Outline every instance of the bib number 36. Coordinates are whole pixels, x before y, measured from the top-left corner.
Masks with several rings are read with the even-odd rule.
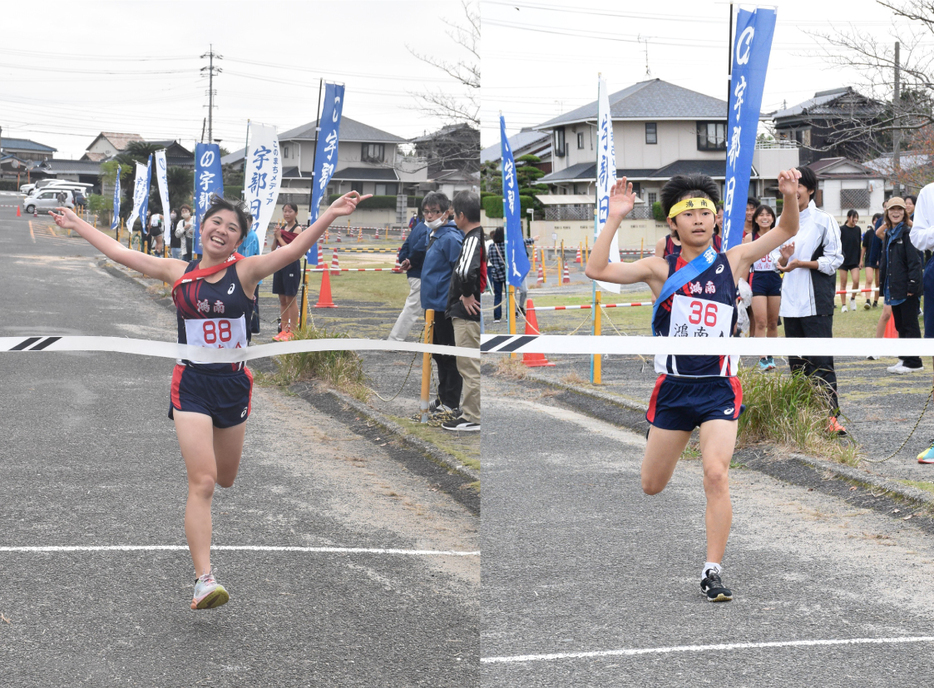
[[[693,325],[698,325],[702,323],[707,327],[715,327],[717,323],[718,313],[718,303],[707,301],[706,302],[696,300],[691,302],[690,309],[688,316],[688,322]]]

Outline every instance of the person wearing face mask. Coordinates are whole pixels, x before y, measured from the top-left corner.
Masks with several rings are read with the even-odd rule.
[[[910,231],[912,222],[907,213],[904,200],[895,196],[889,200],[886,206],[883,222],[877,232],[884,244],[880,263],[880,282],[885,304],[891,307],[896,329],[900,339],[921,338],[918,317],[922,279],[921,257],[918,250],[912,245]],[[904,374],[924,370],[919,356],[904,357],[895,365],[886,369],[891,373]]]
[[[173,209],[170,214],[171,219],[168,225],[170,242],[170,254],[173,259],[181,259],[182,255],[182,250],[181,237],[177,235],[175,229],[178,221],[177,212]]]
[[[446,346],[455,346],[453,322],[445,316],[452,274],[463,244],[464,236],[451,219],[451,203],[447,196],[440,192],[429,192],[422,201],[426,227],[430,230],[425,258],[423,263],[420,290],[422,308],[434,310],[433,344]],[[460,409],[460,403],[463,381],[458,371],[456,356],[433,354],[438,370],[438,397],[431,402],[429,409],[433,413],[444,413],[456,418]]]
[[[190,206],[186,204],[180,207],[181,218],[178,222],[173,237],[173,241],[177,237],[180,254],[179,257],[185,260],[192,260],[192,241],[193,223]],[[182,252],[182,241],[186,243]]]

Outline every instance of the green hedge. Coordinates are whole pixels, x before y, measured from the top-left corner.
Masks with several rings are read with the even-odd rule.
[[[503,218],[504,214],[503,196],[499,195],[489,195],[481,199],[481,204],[488,218],[493,219]],[[527,209],[536,207],[534,197],[525,195],[519,195],[521,214],[521,219],[525,219],[527,215]]]
[[[666,219],[660,202],[654,202],[652,208],[654,219],[658,222],[665,223]]]
[[[9,191],[18,191],[19,187],[16,180],[0,180],[0,190]]]

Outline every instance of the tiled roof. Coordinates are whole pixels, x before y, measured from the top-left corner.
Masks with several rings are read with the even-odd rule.
[[[131,133],[107,132],[101,132],[88,147],[89,148],[101,137],[105,138],[119,151],[125,150],[128,144],[133,141],[145,141],[139,134]]]
[[[530,129],[523,129],[523,130],[507,139],[515,157],[520,156],[523,148],[534,145],[539,142],[548,149],[547,153],[550,158],[550,133]],[[481,163],[500,160],[501,156],[501,144],[497,143],[482,150],[480,156]]]
[[[628,119],[637,120],[692,119],[726,119],[728,106],[726,101],[711,97],[658,79],[638,83],[608,96],[612,120]],[[548,129],[567,124],[586,121],[595,121],[597,117],[597,100],[538,125],[535,129]]]
[[[810,117],[831,116],[839,116],[842,110],[849,116],[871,116],[878,115],[884,106],[877,101],[867,98],[858,93],[850,87],[845,87],[816,93],[814,97],[788,108],[772,113],[771,118],[775,120],[806,116]]]
[[[53,152],[58,150],[56,148],[42,144],[26,139],[4,137],[0,141],[0,147],[8,151],[11,149],[24,151]]]
[[[678,175],[697,174],[697,173],[707,175],[714,179],[724,179],[726,171],[726,161],[724,157],[724,160],[678,160],[654,171],[650,176],[652,179],[667,179]],[[757,173],[753,170],[752,177],[757,177]]]
[[[596,163],[578,163],[562,170],[551,173],[540,178],[537,183],[549,183],[579,181],[591,181],[596,179]],[[617,169],[617,178],[625,176],[631,180],[650,178],[655,168],[649,168],[647,169]]]

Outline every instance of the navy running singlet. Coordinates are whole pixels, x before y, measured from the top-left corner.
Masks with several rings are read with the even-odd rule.
[[[232,263],[218,282],[212,284],[203,279],[183,284],[175,291],[175,301],[177,309],[178,343],[210,348],[246,348],[251,336],[249,325],[252,315],[253,303],[252,295],[246,295],[240,283],[236,264]],[[228,372],[242,370],[244,363],[201,363],[194,361],[179,361],[185,364],[205,371]],[[186,274],[199,267],[200,261],[191,261],[186,269]]]
[[[731,337],[737,319],[736,302],[737,292],[728,260],[725,253],[719,253],[714,263],[696,278],[686,284],[659,306],[652,326],[656,336],[687,337]],[[655,369],[658,373],[686,377],[724,376],[729,377],[736,375],[739,355],[729,356],[665,355],[658,353],[655,357]],[[669,265],[669,277],[688,263],[679,255],[665,258]]]

